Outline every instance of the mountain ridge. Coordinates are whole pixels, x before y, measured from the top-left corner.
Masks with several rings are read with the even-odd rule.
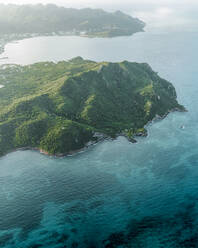
[[[36,33],[43,34],[55,33],[60,34],[67,34],[65,33],[80,35],[98,37],[112,37],[124,35],[132,35],[132,34],[143,30],[145,23],[136,18],[135,18],[120,11],[111,12],[107,12],[101,9],[90,9],[92,8],[79,9],[60,7],[53,4],[41,5],[43,4],[31,5],[20,5],[8,4],[10,5],[0,4],[0,34],[32,34]]]
[[[175,110],[184,111],[184,107],[178,104],[176,92],[172,84],[158,76],[147,63],[142,64],[125,61],[119,63],[101,62],[95,62],[78,57],[68,61],[64,61],[56,63],[50,62],[44,62],[26,66],[10,65],[0,67],[0,83],[5,86],[0,89],[0,154],[2,155],[12,150],[20,148],[29,147],[38,149],[54,155],[67,154],[75,150],[81,149],[89,142],[97,142],[101,136],[97,137],[96,133],[102,134],[106,137],[115,137],[122,135],[126,136],[129,140],[134,141],[135,135],[146,135],[145,125],[158,116],[163,117],[171,111]]]

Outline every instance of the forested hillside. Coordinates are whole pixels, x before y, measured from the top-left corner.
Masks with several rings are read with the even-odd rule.
[[[59,34],[67,32],[69,33],[93,36],[110,37],[124,35],[129,35],[143,30],[145,24],[141,21],[119,11],[112,13],[106,12],[100,9],[75,9],[60,7],[51,4],[47,5],[37,4],[39,5],[6,5],[0,4],[0,34],[20,34],[27,33],[31,34],[35,33],[42,34],[55,33]]]
[[[172,84],[161,78],[153,71],[148,64],[141,64],[128,62],[114,63],[104,62],[98,63],[78,57],[67,62],[63,61],[56,64],[51,62],[41,63],[26,66],[12,65],[5,65],[0,67],[0,84],[5,86],[0,91],[0,155],[17,148],[28,147],[43,150],[51,154],[65,154],[73,150],[80,149],[89,141],[97,140],[96,133],[101,133],[111,137],[115,137],[120,134],[126,135],[129,139],[133,139],[134,135],[140,133],[144,133],[144,125],[158,115],[163,116],[173,110],[184,110],[184,107],[178,104],[175,90]]]

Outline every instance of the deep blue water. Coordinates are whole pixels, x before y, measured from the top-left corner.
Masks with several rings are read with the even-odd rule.
[[[131,61],[148,62],[159,75],[171,81],[176,88],[179,102],[183,104],[188,109],[188,113],[172,113],[165,119],[148,126],[149,138],[139,138],[137,144],[131,144],[125,138],[121,137],[113,141],[105,141],[91,148],[85,152],[72,157],[60,158],[48,157],[32,151],[23,151],[11,153],[0,159],[0,248],[55,248],[72,247],[87,248],[100,247],[177,248],[198,247],[198,101],[198,82],[197,65],[198,51],[197,47],[198,33],[150,33],[138,34],[129,38],[103,39],[87,39],[72,37],[35,38],[8,45],[5,52],[9,57],[23,51],[27,51],[24,56],[15,57],[15,62],[24,64],[42,60],[51,59],[55,60],[66,59],[79,55],[89,59],[117,61],[126,59]],[[28,47],[44,46],[48,40],[48,50],[43,50],[43,56],[30,56]],[[181,129],[182,124],[185,128]]]

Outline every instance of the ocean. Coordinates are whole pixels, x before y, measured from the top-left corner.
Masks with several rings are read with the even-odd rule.
[[[67,60],[77,56],[98,61],[120,61],[125,60],[149,63],[160,76],[172,82],[176,89],[178,96],[178,101],[185,106],[188,112],[182,113],[177,112],[171,113],[163,120],[150,123],[147,127],[149,136],[145,138],[138,138],[138,143],[134,144],[130,143],[123,137],[119,137],[115,140],[107,140],[96,145],[83,152],[70,157],[61,158],[49,157],[34,151],[17,151],[0,158],[0,248],[51,248],[76,247],[83,248],[104,247],[173,248],[198,247],[198,115],[198,82],[197,65],[198,51],[197,47],[198,33],[194,32],[156,32],[149,31],[129,37],[122,37],[110,39],[73,37],[37,37],[7,44],[1,57],[9,57],[0,61],[1,64],[9,63],[28,64],[36,62],[50,60],[56,62],[60,60]]]

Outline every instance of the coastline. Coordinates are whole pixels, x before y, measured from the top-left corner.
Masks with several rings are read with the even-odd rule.
[[[131,34],[122,34],[113,36],[103,35],[99,33],[87,34],[75,32],[71,31],[72,32],[65,32],[59,31],[61,32],[43,33],[32,33],[16,34],[4,35],[1,37],[0,38],[0,55],[4,53],[5,51],[5,46],[9,43],[20,41],[26,39],[28,39],[38,37],[58,36],[72,36],[88,38],[103,38],[107,39],[121,37],[128,37],[141,32],[145,32],[143,28],[142,30],[140,30]],[[1,59],[3,59],[4,58],[0,58]]]
[[[73,156],[86,151],[90,148],[100,143],[101,143],[106,140],[115,140],[110,137],[105,135],[102,136],[104,137],[102,137],[96,141],[89,141],[89,142],[85,144],[85,146],[79,149],[70,151],[71,152],[63,153],[51,154],[46,151],[43,150],[43,149],[35,147],[24,147],[18,148],[11,150],[6,153],[2,155],[0,155],[0,159],[11,153],[19,151],[35,151],[40,153],[40,154],[55,158],[59,158]]]
[[[60,158],[78,155],[80,153],[82,153],[86,151],[90,148],[106,140],[112,140],[112,141],[118,138],[119,137],[125,137],[128,141],[129,142],[135,144],[139,142],[135,139],[138,137],[147,137],[148,135],[148,131],[147,129],[148,125],[154,124],[154,123],[158,121],[162,121],[164,119],[168,116],[168,114],[176,112],[182,112],[180,113],[189,112],[184,108],[183,110],[178,108],[172,108],[174,109],[168,111],[167,113],[162,116],[156,116],[144,126],[144,130],[147,132],[141,133],[137,133],[132,137],[127,136],[125,133],[121,133],[116,135],[115,138],[113,138],[102,133],[98,133],[100,138],[95,141],[89,141],[89,142],[85,144],[85,146],[79,149],[70,151],[70,152],[59,154],[61,153],[53,154],[48,153],[48,152],[36,147],[25,147],[17,148],[7,152],[6,154],[0,155],[0,159],[8,154],[13,152],[30,150],[31,151],[36,151],[43,155],[44,155],[55,158]]]

